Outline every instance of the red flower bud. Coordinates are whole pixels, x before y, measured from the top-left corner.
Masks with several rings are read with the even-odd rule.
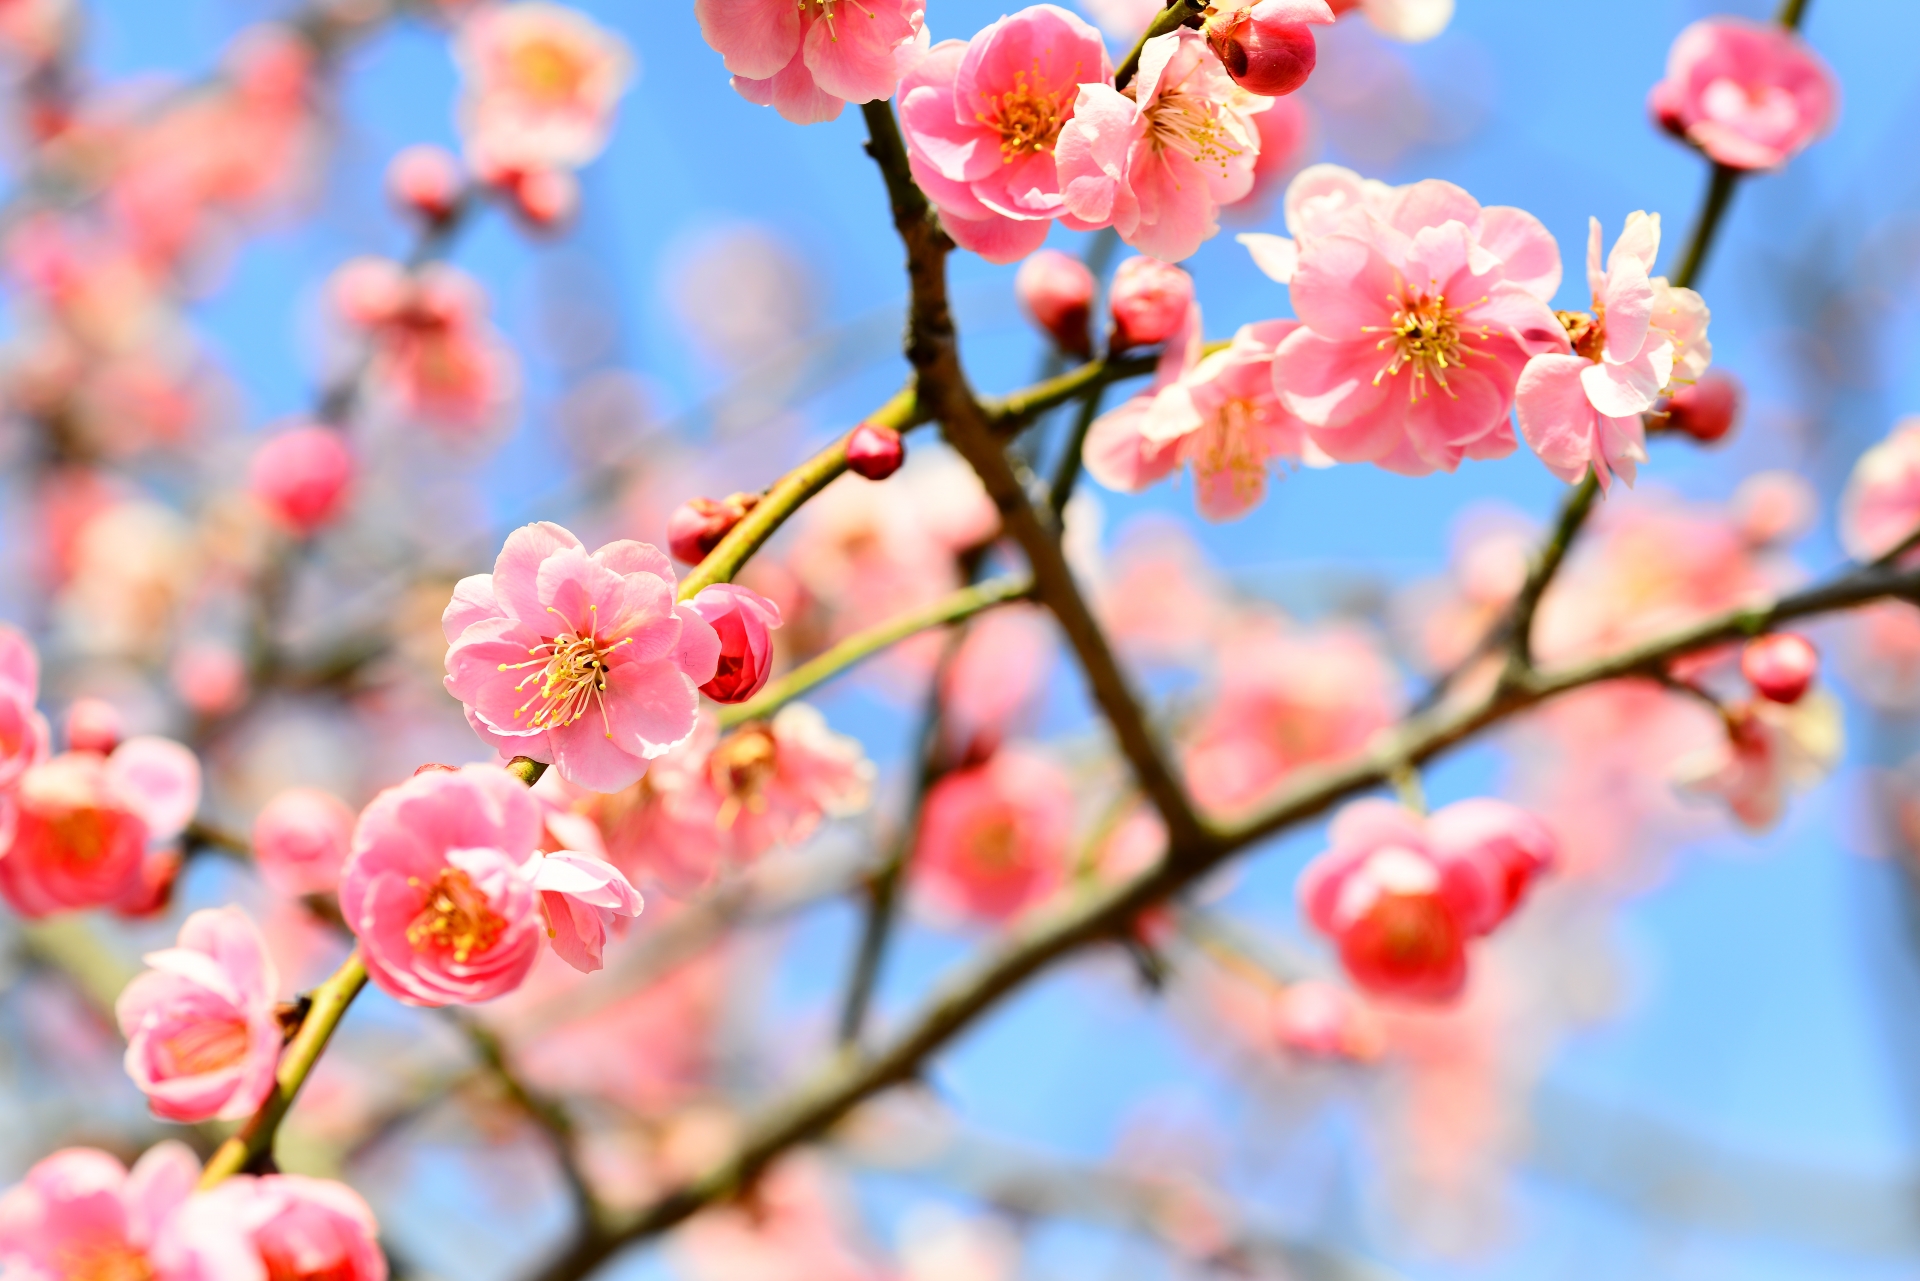
[[[580,206],[580,193],[578,181],[570,171],[554,169],[530,171],[519,175],[508,189],[516,213],[533,229],[544,231],[559,228],[572,221]]]
[[[720,656],[715,676],[699,688],[711,698],[720,703],[743,703],[764,688],[771,671],[773,654],[770,632],[783,622],[778,606],[747,589],[731,584],[717,584],[703,589],[690,603],[693,610],[712,625],[720,640]]]
[[[1122,263],[1116,272],[1109,301],[1115,328],[1112,346],[1116,351],[1138,346],[1158,344],[1173,338],[1185,323],[1194,298],[1192,279],[1184,270],[1150,257],[1133,257]]]
[[[388,167],[387,180],[390,196],[405,210],[429,222],[444,222],[452,216],[462,197],[465,176],[454,154],[438,146],[418,145],[407,148],[396,155]]]
[[[1806,638],[1794,633],[1779,633],[1758,638],[1748,643],[1741,656],[1741,672],[1762,697],[1777,703],[1790,704],[1797,702],[1808,690],[1817,672],[1819,664],[1818,652]]]
[[[1695,383],[1676,389],[1669,398],[1666,406],[1668,430],[1684,433],[1703,443],[1713,443],[1727,436],[1736,424],[1744,395],[1739,381],[1730,374],[1712,370]]]
[[[759,503],[758,495],[736,493],[722,500],[699,497],[689,500],[674,511],[668,522],[669,549],[674,558],[688,564],[699,564],[735,525]]]
[[[75,701],[68,709],[66,721],[66,737],[69,750],[79,752],[92,752],[104,755],[111,753],[123,738],[123,724],[119,713],[112,705],[98,698],[84,697]]]
[[[899,470],[905,459],[904,443],[898,431],[880,424],[865,422],[855,428],[847,443],[847,463],[850,470],[873,482],[884,480]]]
[[[1263,0],[1250,6],[1223,10],[1206,23],[1205,33],[1210,46],[1236,84],[1248,92],[1271,98],[1293,93],[1307,81],[1317,63],[1317,47],[1308,23],[1331,22],[1333,15],[1322,0]]]
[[[1029,318],[1048,335],[1061,351],[1085,359],[1091,355],[1090,316],[1098,285],[1089,269],[1078,259],[1060,251],[1043,249],[1027,258],[1016,275],[1015,286],[1018,302]]]
[[[249,491],[264,509],[293,532],[305,538],[332,521],[345,504],[354,473],[354,460],[339,432],[315,424],[284,432],[266,441],[255,454],[249,472]]]

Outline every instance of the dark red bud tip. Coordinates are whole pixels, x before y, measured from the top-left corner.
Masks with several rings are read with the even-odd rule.
[[[847,463],[850,470],[872,481],[883,481],[900,469],[905,457],[904,443],[899,432],[884,425],[869,422],[860,424],[850,435],[847,446]]]
[[[1208,23],[1206,30],[1208,42],[1232,79],[1242,90],[1262,96],[1277,97],[1292,93],[1306,83],[1317,63],[1317,44],[1310,28],[1306,23],[1276,21],[1253,17],[1252,9],[1242,9]]]
[[[699,497],[689,500],[674,511],[668,522],[669,549],[674,558],[686,564],[699,564],[738,522],[759,503],[758,495],[736,493],[720,500]]]
[[[1741,671],[1759,695],[1771,701],[1783,704],[1794,704],[1807,692],[1818,670],[1819,662],[1817,649],[1804,637],[1794,633],[1779,633],[1758,638],[1750,642],[1742,652]]]
[[[1683,433],[1702,443],[1714,443],[1728,436],[1737,424],[1743,398],[1743,390],[1738,380],[1729,374],[1714,371],[1706,374],[1696,383],[1676,389],[1669,398],[1666,407],[1668,430]]]

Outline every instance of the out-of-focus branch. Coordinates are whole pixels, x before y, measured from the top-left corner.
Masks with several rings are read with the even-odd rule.
[[[1553,532],[1530,566],[1527,577],[1514,601],[1506,624],[1509,661],[1504,679],[1513,679],[1533,669],[1533,626],[1540,600],[1556,576],[1571,546],[1590,514],[1600,490],[1595,474],[1590,470],[1562,508]]]
[[[749,701],[722,708],[718,718],[722,728],[731,728],[747,721],[769,717],[781,707],[894,644],[932,628],[959,622],[991,609],[1030,595],[1033,581],[1025,575],[1008,575],[958,590],[924,608],[898,616],[849,637],[776,680]]]

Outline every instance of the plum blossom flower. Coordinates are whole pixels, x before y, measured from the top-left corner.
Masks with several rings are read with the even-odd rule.
[[[1682,31],[1669,52],[1666,77],[1649,92],[1648,108],[1661,127],[1699,148],[1716,163],[1740,170],[1776,169],[1834,126],[1839,106],[1839,87],[1831,69],[1798,34],[1777,24],[1734,17],[1717,17],[1697,21]]]
[[[1635,212],[1601,269],[1602,230],[1598,218],[1590,221],[1588,276],[1594,303],[1593,315],[1562,313],[1573,352],[1536,354],[1522,372],[1515,392],[1521,433],[1552,473],[1569,483],[1578,481],[1591,465],[1604,493],[1615,473],[1632,485],[1637,464],[1646,460],[1643,414],[1652,410],[1675,375],[1696,380],[1712,354],[1706,335],[1708,311],[1698,294],[1651,275],[1660,243],[1660,216]]]
[[[428,1006],[487,1001],[518,988],[535,961],[543,935],[552,938],[555,952],[578,969],[597,968],[607,916],[637,914],[641,901],[617,870],[588,854],[568,851],[542,853],[547,829],[541,803],[512,775],[493,765],[425,772],[379,794],[361,815],[340,886],[341,911],[360,940],[371,979],[404,1003]]]
[[[783,625],[779,607],[750,590],[724,582],[705,588],[688,604],[713,627],[719,641],[719,656],[715,676],[701,686],[701,691],[720,703],[739,703],[750,699],[764,687],[772,671],[773,659],[771,631]]]
[[[1192,276],[1182,269],[1152,257],[1138,256],[1123,261],[1115,272],[1110,289],[1109,308],[1113,323],[1112,346],[1117,351],[1181,340],[1190,340],[1199,332]]]
[[[1865,452],[1856,463],[1842,501],[1839,520],[1841,541],[1849,554],[1863,561],[1885,556],[1920,531],[1920,416],[1898,423],[1886,439]]]
[[[803,842],[825,818],[852,815],[869,805],[875,773],[858,740],[833,733],[817,709],[794,702],[766,722],[750,722],[723,738],[707,716],[689,742],[670,754],[634,788],[591,806],[614,860],[634,873],[682,894],[710,882],[723,868],[749,865],[773,847]]]
[[[1190,365],[1177,380],[1100,417],[1089,432],[1084,451],[1089,474],[1107,487],[1133,493],[1183,466],[1192,469],[1200,512],[1210,520],[1230,520],[1246,514],[1263,499],[1274,460],[1299,458],[1308,442],[1306,425],[1285,410],[1275,390],[1272,363],[1276,347],[1299,326],[1295,321],[1268,321],[1242,327],[1229,347]]]
[[[1726,735],[1721,743],[1683,759],[1675,767],[1675,783],[1683,794],[1718,799],[1742,827],[1755,832],[1768,831],[1781,819],[1789,794],[1812,787],[1831,772],[1843,752],[1843,727],[1838,702],[1830,695],[1818,690],[1788,706],[1762,698],[1730,705],[1726,713]]]
[[[357,814],[331,793],[309,788],[295,788],[279,793],[259,812],[251,834],[255,858],[262,876],[273,889],[290,896],[331,893],[336,889],[350,845]]]
[[[67,1148],[43,1158],[28,1171],[23,1181],[0,1196],[0,1271],[12,1281],[68,1281],[72,1278],[152,1278],[156,1281],[189,1281],[183,1273],[155,1266],[154,1250],[192,1194],[201,1166],[187,1146],[170,1140],[151,1147],[129,1170],[108,1153],[86,1148]]]
[[[1112,225],[1125,242],[1166,262],[1187,258],[1218,230],[1218,208],[1244,198],[1251,189],[1260,136],[1252,118],[1272,101],[1239,88],[1199,33],[1183,27],[1146,43],[1137,75],[1123,92],[1101,82],[1081,86],[1072,118],[1060,130],[1056,151],[1058,181],[1067,212],[1090,226]]]
[[[20,632],[0,624],[0,849],[11,830],[13,803],[10,795],[25,771],[48,757],[51,739],[49,724],[36,707],[39,689],[39,661],[33,646]]]
[[[187,827],[198,807],[201,785],[199,762],[186,747],[168,740],[142,736],[125,741],[108,756],[86,751],[62,753],[30,768],[20,777],[14,797],[17,808],[11,843],[0,860],[0,894],[21,915],[36,918],[67,911],[109,906],[129,914],[157,908],[169,887],[180,856],[170,845]]]
[[[1240,221],[1263,221],[1273,200],[1302,168],[1314,141],[1314,116],[1298,95],[1273,100],[1267,110],[1256,114],[1253,118],[1260,137],[1251,188],[1245,196],[1230,206],[1233,216]]]
[[[470,275],[438,262],[410,274],[399,264],[379,257],[351,260],[336,273],[331,286],[335,306],[348,324],[364,332],[372,347],[367,379],[377,402],[401,418],[462,436],[478,431],[497,421],[518,392],[519,371],[515,356],[488,320],[485,293]]]
[[[1443,808],[1428,819],[1389,801],[1365,800],[1344,807],[1329,828],[1329,848],[1304,870],[1298,888],[1302,910],[1314,927],[1338,943],[1343,965],[1354,982],[1372,994],[1441,1003],[1458,995],[1467,981],[1467,942],[1492,931],[1514,911],[1533,879],[1553,864],[1557,847],[1552,834],[1530,814],[1495,800],[1478,799]]]
[[[940,212],[942,224],[957,244],[997,263],[1013,263],[1041,246],[1054,219],[1076,230],[1090,230],[1104,222],[1087,222],[1067,208],[1055,154],[1083,85],[1109,83],[1113,73],[1103,38],[1082,19],[1052,4],[1038,4],[995,21],[966,42],[951,40],[935,45],[899,83],[901,123],[913,176]]]
[[[1287,283],[1302,326],[1283,339],[1272,362],[1277,392],[1286,409],[1306,424],[1313,444],[1338,461],[1369,461],[1409,476],[1456,468],[1464,458],[1501,458],[1516,445],[1508,420],[1515,383],[1528,356],[1567,349],[1567,337],[1547,304],[1561,277],[1557,245],[1534,217],[1514,208],[1484,208],[1461,188],[1434,179],[1385,191],[1333,166],[1314,166],[1293,180],[1286,202],[1288,225],[1298,238],[1255,240],[1255,261],[1270,275]]]
[[[916,893],[934,915],[947,920],[990,923],[1007,921],[1048,896],[1064,881],[1075,815],[1075,796],[1070,779],[1058,765],[1028,749],[1013,747],[1000,749],[988,762],[946,775],[928,791],[910,871]]]
[[[343,1183],[297,1175],[238,1175],[190,1199],[174,1219],[156,1254],[162,1273],[190,1281],[386,1281],[389,1267],[378,1243],[378,1222],[362,1197]]]
[[[129,1076],[147,1097],[155,1115],[172,1121],[234,1120],[251,1115],[272,1090],[283,1036],[275,1012],[278,978],[259,931],[238,907],[197,911],[183,924],[175,947],[146,955],[147,969],[125,988],[115,1004],[117,1021],[128,1042],[126,1065]]]
[[[803,125],[836,119],[845,103],[864,103],[892,97],[901,78],[925,52],[930,39],[924,25],[925,0],[798,0],[750,0],[695,0],[695,14],[707,43],[720,53],[737,92],[753,103],[773,106],[786,120]]]
[[[468,720],[483,739],[510,754],[552,763],[567,781],[598,791],[617,791],[637,781],[654,761],[693,732],[699,687],[714,679],[721,645],[713,628],[694,608],[674,601],[675,576],[668,558],[649,544],[615,541],[590,554],[569,531],[549,522],[523,526],[508,537],[491,574],[461,579],[442,619],[448,642],[446,688],[466,706]]]
[[[632,58],[622,40],[571,7],[536,0],[482,7],[460,26],[455,52],[465,80],[459,118],[469,159],[483,177],[504,172],[578,168],[591,160],[602,150],[610,133],[614,107],[633,75]]]

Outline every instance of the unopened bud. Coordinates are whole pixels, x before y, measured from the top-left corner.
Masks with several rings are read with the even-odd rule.
[[[399,152],[388,166],[387,181],[391,197],[402,208],[430,223],[443,222],[451,218],[461,199],[464,185],[463,171],[457,158],[444,148],[431,145],[416,145]]]
[[[1193,304],[1194,292],[1192,278],[1180,268],[1149,257],[1137,256],[1122,263],[1115,274],[1109,303],[1115,327],[1113,349],[1117,350],[1163,343],[1179,333]]]
[[[1668,399],[1666,406],[1668,430],[1683,433],[1703,443],[1713,443],[1727,436],[1737,423],[1743,397],[1741,385],[1732,375],[1718,371],[1710,371],[1694,384],[1677,388]]]
[[[70,704],[66,719],[66,737],[69,750],[110,754],[123,738],[123,723],[118,711],[103,699],[83,697]]]
[[[523,220],[534,229],[543,231],[557,229],[571,222],[579,208],[581,198],[578,180],[569,170],[545,169],[522,173],[509,189],[515,210]]]
[[[847,443],[847,462],[849,470],[871,481],[883,481],[900,469],[905,457],[904,444],[899,432],[890,427],[866,421],[854,429]]]
[[[1797,702],[1808,690],[1817,672],[1819,664],[1818,652],[1806,638],[1794,633],[1779,633],[1758,638],[1748,643],[1741,656],[1741,672],[1762,697],[1777,703],[1790,704]]]
[[[700,689],[717,702],[729,704],[744,702],[764,688],[773,666],[773,647],[770,632],[783,624],[778,606],[749,590],[733,584],[715,584],[704,589],[690,602],[691,608],[713,627],[720,641],[720,656],[714,677]]]
[[[1262,96],[1277,97],[1292,93],[1306,83],[1317,62],[1317,46],[1309,24],[1333,22],[1333,13],[1324,0],[1262,0],[1249,6],[1224,8],[1208,21],[1204,29],[1208,42],[1233,80],[1242,90]]]
[[[1079,259],[1057,250],[1043,249],[1027,258],[1016,275],[1015,286],[1018,302],[1029,318],[1048,335],[1061,351],[1084,359],[1091,355],[1090,320],[1097,284],[1090,270]]]
[[[257,502],[280,523],[299,536],[307,538],[334,519],[345,504],[354,474],[354,459],[339,432],[313,424],[284,432],[266,441],[256,453],[249,470],[249,491]]]
[[[674,558],[686,564],[699,564],[738,522],[759,503],[758,495],[736,493],[724,499],[694,498],[683,504],[673,512],[668,522],[669,549]]]

